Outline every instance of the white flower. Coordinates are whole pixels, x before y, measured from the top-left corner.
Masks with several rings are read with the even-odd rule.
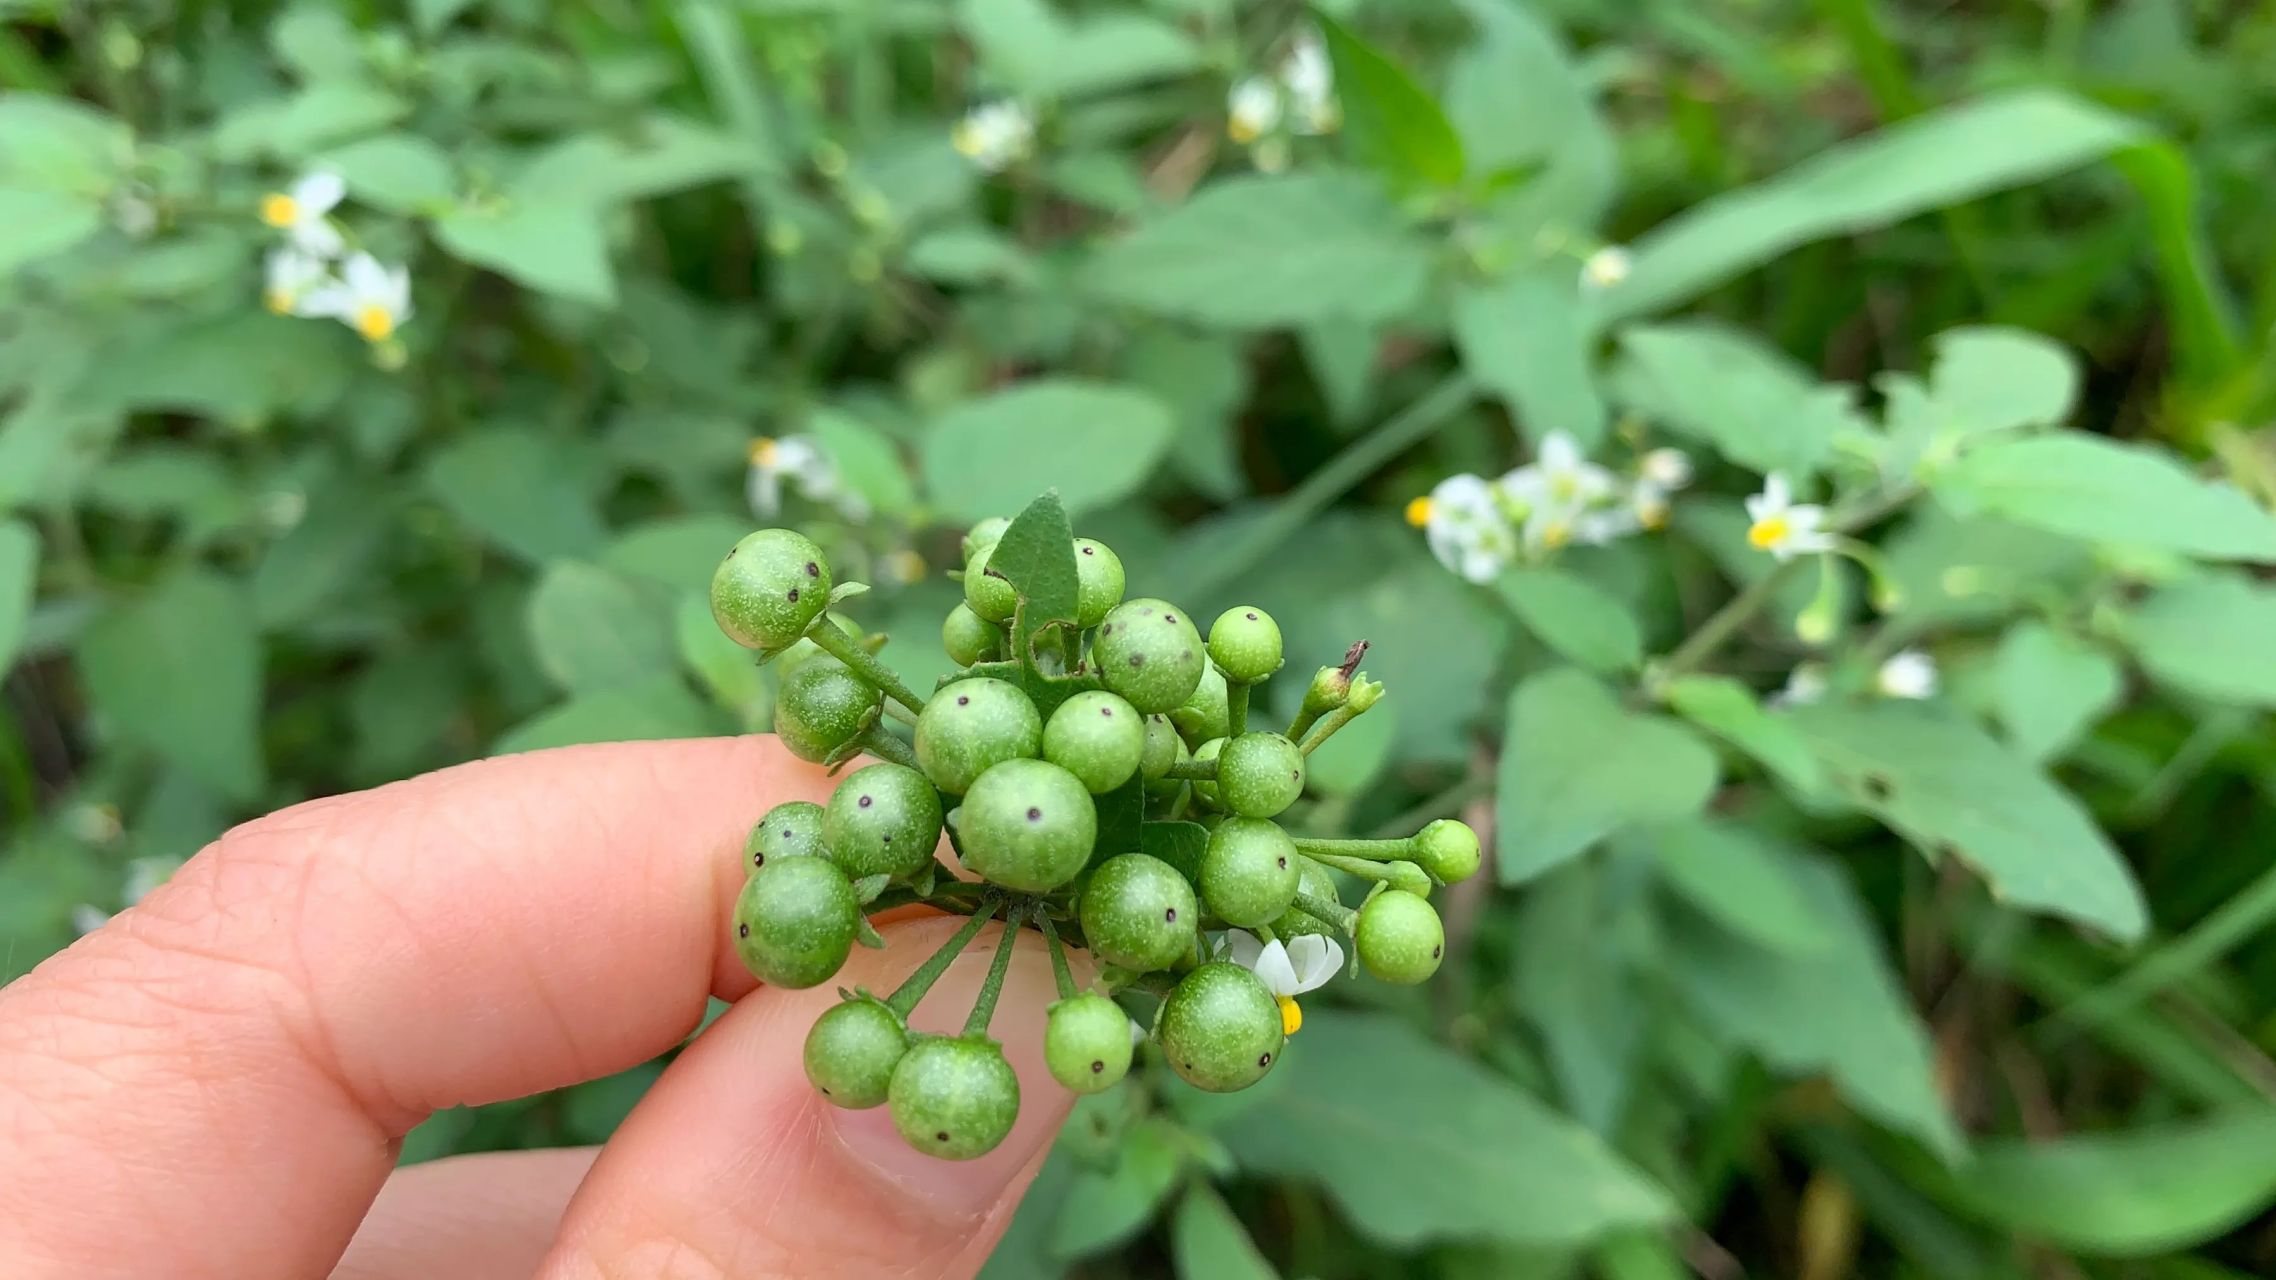
[[[328,262],[288,244],[271,250],[265,261],[264,303],[270,311],[279,315],[306,315],[302,308],[307,298],[332,281]]]
[[[1586,460],[1575,438],[1563,432],[1552,432],[1543,440],[1535,462],[1507,473],[1495,487],[1522,522],[1524,544],[1532,551],[1554,550],[1576,542],[1595,544],[1609,541],[1635,528],[1626,512],[1616,514],[1598,509],[1618,491],[1611,472]]]
[[[1560,506],[1575,507],[1609,496],[1616,488],[1612,474],[1604,468],[1587,461],[1577,441],[1562,431],[1550,433],[1542,442],[1537,458],[1544,493],[1548,500]]]
[[[324,258],[336,256],[342,249],[342,238],[325,216],[344,196],[344,182],[338,174],[325,171],[316,171],[303,176],[286,191],[269,193],[261,200],[260,215],[265,223],[286,232],[296,247],[307,253]]]
[[[951,137],[953,147],[982,170],[991,173],[1000,172],[1031,154],[1034,139],[1035,123],[1032,113],[1018,103],[1007,99],[985,104],[970,110],[953,129]]]
[[[1608,245],[1595,251],[1584,260],[1581,271],[1583,286],[1600,289],[1615,286],[1627,279],[1632,269],[1633,259],[1629,251],[1622,246]]]
[[[1773,707],[1786,707],[1812,704],[1822,699],[1829,686],[1824,668],[1814,663],[1803,663],[1794,668],[1783,688],[1771,697],[1770,702]]]
[[[756,516],[772,520],[780,511],[782,484],[786,477],[809,499],[826,503],[838,494],[838,479],[834,463],[811,437],[795,435],[778,439],[759,436],[749,447],[748,499]]]
[[[1938,670],[1934,661],[1927,653],[1917,649],[1907,649],[1894,654],[1881,665],[1875,676],[1875,687],[1883,697],[1918,700],[1934,697],[1938,688]]]
[[[1793,503],[1790,486],[1781,472],[1767,475],[1763,492],[1746,500],[1745,507],[1751,521],[1747,537],[1752,546],[1786,561],[1796,555],[1831,551],[1834,546],[1834,536],[1823,528],[1826,511],[1822,505]]]
[[[341,278],[310,290],[299,304],[298,315],[339,319],[371,343],[387,341],[412,313],[408,270],[405,266],[386,267],[368,253],[359,252],[345,260]]]
[[[1307,31],[1298,35],[1279,69],[1279,79],[1286,88],[1294,110],[1296,132],[1314,136],[1332,132],[1340,125],[1340,109],[1334,95],[1333,65],[1323,43],[1316,33]]]
[[[1267,944],[1244,930],[1231,930],[1225,935],[1231,960],[1252,971],[1276,999],[1281,1011],[1284,1033],[1293,1035],[1301,1026],[1302,1016],[1295,997],[1321,987],[1334,978],[1345,961],[1341,945],[1327,935],[1302,934],[1285,943],[1277,939]]]
[[[1262,77],[1248,77],[1234,84],[1228,94],[1227,105],[1228,118],[1227,133],[1232,141],[1245,145],[1254,143],[1278,127],[1282,114],[1281,92],[1272,82]]]
[[[72,925],[76,933],[83,935],[91,933],[104,926],[110,918],[110,914],[90,904],[82,903],[73,906],[70,915]]]
[[[1673,447],[1650,450],[1640,459],[1637,479],[1629,490],[1627,504],[1629,513],[1639,528],[1654,530],[1664,527],[1669,517],[1671,492],[1687,487],[1692,478],[1692,466],[1687,455]]]
[[[1472,583],[1488,583],[1500,575],[1516,553],[1516,537],[1496,501],[1491,485],[1475,475],[1456,475],[1441,482],[1429,495],[1409,502],[1405,515],[1410,524],[1424,529],[1431,552],[1446,567]]]

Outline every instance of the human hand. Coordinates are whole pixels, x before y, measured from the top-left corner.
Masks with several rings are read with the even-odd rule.
[[[832,1109],[803,1078],[802,1039],[842,985],[888,990],[957,928],[955,918],[919,915],[882,924],[887,950],[857,949],[837,981],[809,991],[757,990],[726,940],[748,826],[775,802],[826,798],[831,783],[763,737],[569,748],[470,764],[366,792],[308,802],[234,829],[188,862],[167,885],[0,993],[0,1272],[12,1280],[519,1277],[971,1276],[986,1259],[1072,1101],[1041,1065],[1042,1022],[1055,989],[1044,951],[1023,938],[995,1024],[1027,1100],[1013,1133],[989,1156],[957,1164],[911,1151],[884,1112]],[[522,1096],[623,1070],[674,1046],[696,1028],[710,995],[738,1002],[673,1062],[605,1148],[477,1154],[394,1171],[401,1136],[434,1110]],[[953,1030],[978,989],[993,948],[984,934],[918,1008],[918,1027]]]

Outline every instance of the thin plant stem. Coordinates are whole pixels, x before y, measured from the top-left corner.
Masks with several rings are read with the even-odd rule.
[[[1315,857],[1326,855],[1370,861],[1410,860],[1413,852],[1413,841],[1409,838],[1373,839],[1339,839],[1296,837],[1294,843],[1299,852]]]
[[[1164,776],[1172,778],[1191,780],[1215,780],[1218,772],[1218,761],[1214,758],[1204,760],[1183,760],[1173,763]]]
[[[880,759],[911,768],[918,768],[917,759],[912,748],[896,736],[877,725],[872,725],[857,737],[857,741],[865,752]]]
[[[1250,700],[1251,686],[1244,682],[1228,682],[1228,739],[1239,737],[1245,733]]]
[[[1299,891],[1292,904],[1304,912],[1348,934],[1355,928],[1358,912],[1330,898],[1324,898],[1307,892]]]
[[[1028,904],[1020,901],[1008,912],[996,952],[973,1009],[963,1029],[964,1037],[975,1037],[986,1033],[1000,995]]]
[[[886,1005],[905,1020],[924,996],[961,952],[978,934],[1001,903],[1001,897],[990,895],[955,934],[887,998]]]
[[[857,674],[912,711],[921,712],[926,701],[908,689],[898,677],[875,657],[838,629],[825,610],[806,634],[816,645],[845,664]]]
[[[1324,867],[1340,871],[1372,881],[1390,882],[1393,878],[1386,862],[1398,860],[1372,860],[1363,856],[1351,856],[1320,852],[1307,852],[1303,856]]]
[[[1048,915],[1038,912],[1035,917],[1039,930],[1045,938],[1053,967],[1056,986],[1060,1000],[1070,999],[1078,993],[1072,977],[1061,940]]]

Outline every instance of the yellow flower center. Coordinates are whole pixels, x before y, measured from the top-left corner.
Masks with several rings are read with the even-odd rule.
[[[353,323],[355,330],[368,341],[376,343],[383,341],[391,336],[396,326],[396,318],[389,309],[377,303],[364,303],[355,311]]]
[[[1753,547],[1762,550],[1770,550],[1784,544],[1791,536],[1791,523],[1784,514],[1771,514],[1755,522],[1749,529],[1748,540]]]
[[[1652,501],[1641,504],[1638,513],[1639,522],[1646,530],[1658,530],[1666,524],[1669,513],[1668,503]]]
[[[1433,506],[1432,500],[1427,496],[1417,496],[1406,505],[1404,513],[1406,521],[1412,526],[1419,528],[1427,526],[1432,514]]]
[[[905,584],[912,584],[921,580],[925,576],[926,564],[922,556],[914,550],[902,549],[890,554],[888,565],[895,579]]]
[[[748,451],[749,460],[754,466],[771,469],[775,464],[779,449],[777,442],[773,438],[759,437],[751,442]]]
[[[265,305],[270,312],[280,316],[290,314],[296,299],[290,291],[279,288],[267,290],[264,296]]]
[[[955,126],[951,134],[952,146],[956,151],[968,158],[976,158],[985,150],[985,141],[978,127],[967,120]]]
[[[298,203],[292,196],[282,193],[270,193],[263,197],[260,207],[260,216],[265,223],[273,227],[282,228],[290,227],[299,221],[300,212]]]
[[[1550,549],[1561,548],[1570,542],[1572,535],[1572,527],[1566,522],[1552,522],[1544,527],[1541,537],[1543,546]]]
[[[1553,497],[1561,502],[1568,502],[1578,495],[1578,480],[1570,474],[1559,474],[1551,479],[1550,490]]]
[[[1228,121],[1227,132],[1230,139],[1237,144],[1247,145],[1255,141],[1260,135],[1261,131],[1253,119],[1243,114],[1235,114]]]
[[[1288,996],[1279,996],[1277,1002],[1280,1010],[1284,1035],[1293,1035],[1300,1029],[1302,1022],[1301,1010],[1296,1000]]]

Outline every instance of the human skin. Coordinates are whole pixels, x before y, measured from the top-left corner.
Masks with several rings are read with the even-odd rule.
[[[686,1280],[780,1276],[970,1277],[987,1258],[1072,1101],[1043,1068],[1040,1043],[1053,977],[1033,934],[1022,939],[992,1028],[1022,1080],[1023,1113],[1004,1144],[979,1160],[952,1164],[907,1149],[884,1110],[841,1112],[816,1095],[800,1067],[804,1032],[844,986],[888,991],[961,923],[921,912],[882,922],[886,950],[857,949],[836,979],[808,991],[760,989],[735,958],[725,925],[743,876],[742,841],[757,816],[786,799],[826,800],[832,782],[764,737],[577,747],[490,760],[284,810],[229,831],[143,901],[0,992],[0,1272],[15,1280],[515,1277]],[[472,1155],[395,1170],[401,1137],[433,1111],[527,1095],[624,1070],[684,1041],[714,995],[735,1004],[679,1054],[605,1147]],[[920,1029],[960,1027],[993,952],[991,927],[946,974],[912,1019]]]

